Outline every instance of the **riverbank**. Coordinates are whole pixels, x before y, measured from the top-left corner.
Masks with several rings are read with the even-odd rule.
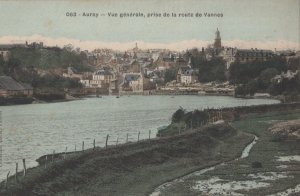
[[[0,97],[0,106],[21,105],[25,104],[29,104],[48,103],[53,103],[62,102],[73,101],[82,99],[83,98],[75,97],[71,96],[66,94],[64,97],[50,97],[44,98],[38,97],[40,98],[32,97],[12,97],[8,98]]]
[[[62,160],[63,154],[56,154],[52,163],[50,154],[45,167],[45,157],[39,160],[41,165],[35,168],[29,169],[27,174],[24,178],[19,175],[19,182],[15,183],[15,178],[11,177],[8,182],[8,186],[7,190],[3,189],[4,183],[2,183],[1,195],[5,195],[9,194],[16,195],[49,194],[64,195],[93,195],[97,194],[110,195],[147,195],[158,185],[179,176],[187,174],[200,168],[207,167],[233,158],[240,155],[242,150],[247,144],[253,140],[253,136],[238,131],[232,128],[228,125],[215,125],[193,130],[184,134],[171,137],[167,137],[159,139],[146,140],[136,143],[129,143],[117,146],[111,146],[107,149],[98,148],[84,151],[86,152],[68,153],[66,159]]]
[[[78,150],[85,141],[85,148],[91,148],[93,145],[93,140],[96,139],[96,146],[104,147],[107,134],[109,134],[109,145],[115,144],[118,137],[120,143],[124,143],[128,133],[128,140],[133,142],[137,140],[140,131],[140,139],[144,139],[149,138],[149,130],[151,130],[151,138],[155,138],[158,127],[169,124],[171,115],[177,110],[179,104],[190,111],[196,108],[233,106],[238,106],[260,104],[267,104],[278,103],[273,100],[250,100],[236,99],[229,97],[210,97],[188,96],[176,96],[172,98],[168,96],[125,96],[118,99],[114,96],[104,96],[101,98],[88,98],[76,101],[54,103],[50,104],[36,104],[1,107],[3,124],[2,156],[3,164],[0,170],[0,179],[4,180],[9,170],[11,175],[14,174],[16,161],[22,168],[22,159],[25,158],[27,167],[34,167],[38,164],[35,160],[39,157],[54,152],[64,152],[66,148],[68,152],[74,150],[76,145]],[[21,144],[23,148],[15,148]]]
[[[191,96],[208,97],[212,96],[225,97],[234,97],[234,96],[223,94],[200,94],[197,92],[187,92],[189,93],[184,92],[178,93],[163,91],[164,92],[158,91],[143,91],[145,92],[132,93],[128,93],[124,92],[117,94],[112,95],[106,94],[98,94],[100,95],[92,94],[76,94],[54,93],[49,93],[51,94],[44,93],[36,94],[35,93],[33,97],[18,97],[6,98],[0,97],[0,106],[13,105],[28,104],[47,103],[51,103],[64,102],[78,100],[95,97],[96,98],[108,96],[115,96],[119,98],[121,98],[125,96],[171,96],[172,99],[176,96]],[[246,100],[250,99],[252,100],[255,99],[265,99],[282,101],[282,99],[277,97],[262,98],[260,97],[254,98],[256,97],[243,97],[241,98]]]
[[[243,106],[223,108],[207,108],[203,110],[186,111],[184,108],[179,108],[173,115],[171,124],[163,128],[159,129],[157,135],[158,137],[162,136],[166,136],[175,135],[179,133],[187,131],[192,128],[196,128],[213,123],[217,123],[220,121],[225,121],[229,122],[238,120],[242,117],[253,113],[260,114],[258,113],[277,112],[283,112],[287,111],[300,110],[300,103],[278,103],[280,104],[261,105]]]
[[[34,98],[30,97],[0,97],[0,106],[14,105],[25,104],[31,104],[34,100]]]
[[[280,140],[274,138],[274,134],[271,129],[274,123],[282,122],[281,124],[288,120],[300,119],[300,110],[285,111],[276,111],[257,114],[250,114],[242,116],[239,120],[235,121],[231,124],[234,128],[243,132],[257,135],[259,139],[252,149],[248,157],[244,159],[239,159],[211,170],[202,175],[192,176],[183,180],[179,179],[177,183],[161,191],[161,196],[197,195],[201,194],[234,195],[238,195],[242,194],[251,195],[266,195],[279,193],[282,195],[298,195],[300,192],[299,186],[300,182],[300,168],[299,164],[300,158],[300,146],[299,139],[293,137]]]
[[[54,161],[52,164],[52,154],[48,155],[47,164],[45,165],[45,156],[39,159],[41,166],[28,170],[28,175],[24,178],[19,175],[19,183],[15,183],[14,175],[9,179],[8,190],[2,190],[2,194],[16,194],[20,192],[29,194],[33,193],[70,194],[74,194],[78,192],[82,194],[92,195],[98,192],[109,195],[121,195],[124,193],[131,195],[146,195],[152,192],[156,187],[165,182],[199,169],[208,167],[232,159],[239,156],[242,150],[254,137],[247,134],[233,129],[223,124],[217,124],[215,125],[205,126],[189,129],[172,137],[168,136],[147,141],[145,140],[141,142],[124,144],[117,147],[111,146],[106,150],[102,148],[90,149],[83,152],[72,153],[68,152],[65,159],[64,153],[54,154]],[[289,110],[294,110],[300,107],[296,104],[278,104],[269,106],[265,105],[260,106],[238,107],[224,109],[222,110],[230,112],[234,111],[238,114],[234,120],[240,120],[252,113],[251,115],[261,115],[265,114],[276,109],[278,113],[283,113]],[[216,109],[208,109],[214,111],[220,111]],[[137,180],[141,183],[135,184]]]

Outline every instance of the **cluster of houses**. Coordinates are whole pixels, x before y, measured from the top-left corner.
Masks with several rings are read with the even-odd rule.
[[[110,49],[97,49],[91,52],[87,51],[78,51],[86,54],[88,63],[95,68],[95,72],[87,72],[81,73],[76,70],[70,65],[61,76],[71,78],[77,78],[82,84],[87,91],[97,91],[114,94],[127,93],[141,93],[159,88],[166,84],[165,75],[169,69],[176,70],[176,79],[171,83],[177,86],[189,87],[197,86],[198,82],[199,70],[193,69],[190,57],[185,56],[185,52],[180,52],[163,49],[153,49],[141,50],[136,43],[135,47],[124,52],[114,51]],[[223,59],[226,63],[227,70],[235,62],[265,61],[277,54],[283,56],[293,59],[292,53],[300,56],[299,52],[287,51],[277,51],[253,49],[241,49],[226,47],[222,46],[220,31],[217,29],[215,36],[214,43],[206,49],[202,48],[201,54],[204,59],[208,61],[214,57]],[[0,45],[0,55],[6,62],[9,58],[10,50],[15,47],[36,48],[44,48],[43,43],[35,43],[28,44],[27,42],[23,44]],[[6,94],[4,89],[2,92],[3,96]],[[8,95],[14,91],[7,92]],[[18,88],[21,89],[22,83]]]
[[[148,92],[157,88],[158,85],[164,84],[164,75],[166,70],[173,67],[179,67],[177,75],[177,82],[189,85],[198,82],[197,70],[193,70],[191,64],[191,59],[187,64],[180,55],[179,53],[166,50],[140,50],[137,45],[133,48],[123,53],[122,55],[118,54],[104,53],[105,56],[112,56],[103,62],[103,59],[99,53],[99,50],[96,50],[97,54],[93,56],[93,62],[98,62],[97,57],[102,59],[100,64],[94,66],[98,68],[92,73],[80,73],[70,66],[63,75],[64,77],[73,78],[78,78],[86,89],[103,89],[110,93],[114,93],[125,94],[129,93],[134,94],[140,94],[146,91]]]
[[[162,49],[153,49],[141,50],[136,43],[135,47],[124,52],[118,52],[107,49],[98,49],[91,52],[86,51],[90,64],[94,65],[96,71],[92,73],[78,73],[70,67],[64,75],[66,77],[74,77],[78,78],[85,88],[91,88],[106,89],[107,92],[114,93],[140,93],[155,89],[166,84],[165,79],[165,72],[171,68],[177,70],[176,75],[176,79],[172,83],[176,83],[177,86],[191,86],[199,84],[198,80],[199,70],[192,68],[191,59],[186,56],[184,57],[184,53]],[[277,51],[253,49],[241,49],[226,47],[222,46],[220,31],[217,29],[215,36],[214,43],[206,49],[202,48],[201,53],[204,59],[209,60],[214,57],[223,59],[226,63],[226,69],[229,69],[234,62],[265,61],[276,55],[282,55],[289,56],[293,51]]]

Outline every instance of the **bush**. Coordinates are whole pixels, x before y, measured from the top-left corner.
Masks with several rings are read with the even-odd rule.
[[[202,123],[203,124],[206,123],[208,120],[208,113],[204,111],[195,110],[192,112],[188,112],[184,117],[185,125],[186,123],[187,127],[192,128],[200,127]]]
[[[181,107],[172,115],[172,121],[173,123],[177,123],[181,121],[183,118],[185,114],[185,110]]]

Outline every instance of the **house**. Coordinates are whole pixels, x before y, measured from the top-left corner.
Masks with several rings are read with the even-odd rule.
[[[140,63],[138,61],[134,60],[129,66],[128,71],[129,73],[133,72],[131,73],[140,73],[142,68],[141,67]]]
[[[150,81],[156,83],[157,82],[161,82],[162,81],[163,82],[162,78],[160,77],[155,73],[153,73],[150,77]]]
[[[187,66],[182,66],[178,69],[177,73],[176,80],[178,83],[181,83],[181,76],[185,73],[187,73],[185,72],[191,69],[191,68]]]
[[[163,70],[168,69],[175,66],[176,64],[175,60],[171,60],[168,58],[164,58],[160,56],[155,62],[155,63],[157,66],[159,70]]]
[[[81,79],[80,82],[84,87],[90,87],[91,86],[90,83],[91,80],[87,79]]]
[[[0,76],[0,97],[9,97],[24,96],[31,97],[33,94],[33,87],[30,85],[25,83],[21,83],[16,81],[12,78],[8,76]]]
[[[181,74],[181,76],[180,80],[182,84],[192,84],[197,82],[198,80],[198,76],[196,71],[192,69],[189,69],[187,70]]]
[[[81,80],[82,78],[82,74],[79,73],[76,69],[72,67],[68,67],[67,69],[67,73],[63,73],[63,77],[70,78],[77,78]]]
[[[115,76],[112,70],[108,67],[103,67],[94,73],[92,77],[94,78],[90,81],[90,86],[93,87],[100,88],[105,86],[109,86],[110,82],[114,80],[115,80]]]
[[[118,94],[119,92],[119,80],[117,79],[113,80],[112,80],[109,85],[109,93],[110,95],[114,94]]]
[[[178,69],[177,74],[177,81],[178,83],[187,84],[192,84],[197,82],[198,80],[198,75],[196,70],[192,69],[191,60],[191,58],[190,57],[188,64],[186,66],[182,66]]]
[[[143,92],[143,75],[140,73],[126,73],[124,74],[123,75],[123,81],[120,86],[120,91],[138,92]]]
[[[286,73],[282,72],[281,74],[277,75],[271,79],[271,81],[276,83],[280,83],[284,80],[282,79],[287,79],[289,80],[294,78],[299,72],[299,70],[297,70],[294,72],[290,71],[292,70],[287,70],[287,72]]]

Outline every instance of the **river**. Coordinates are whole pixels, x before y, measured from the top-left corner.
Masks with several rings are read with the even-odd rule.
[[[263,99],[239,99],[231,97],[215,96],[193,96],[184,95],[180,96],[123,96],[119,98],[112,96],[104,96],[101,98],[88,98],[76,101],[42,104],[17,105],[13,106],[1,106],[1,129],[2,133],[1,150],[1,157],[0,180],[4,179],[9,170],[14,175],[15,163],[18,162],[20,166],[24,157],[29,168],[37,165],[36,159],[42,155],[52,153],[54,149],[57,152],[64,152],[67,146],[68,151],[74,151],[76,145],[78,150],[81,146],[83,140],[86,148],[92,147],[94,138],[96,141],[96,146],[104,146],[106,135],[109,134],[109,144],[114,144],[118,136],[120,143],[125,142],[127,132],[129,135],[129,141],[136,141],[139,130],[141,132],[140,139],[148,138],[149,129],[151,132],[151,137],[155,137],[158,127],[169,124],[172,114],[181,106],[187,110],[224,107],[279,103],[277,100]]]

